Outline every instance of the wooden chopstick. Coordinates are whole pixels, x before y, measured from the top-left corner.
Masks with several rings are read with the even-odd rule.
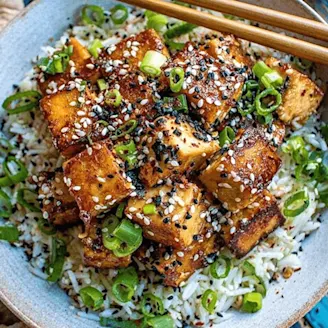
[[[291,54],[317,63],[328,64],[328,49],[324,47],[301,40],[263,29],[232,20],[214,16],[208,13],[198,11],[187,7],[183,7],[172,3],[158,0],[121,0],[122,2],[139,7],[147,9],[201,26],[218,31],[233,34],[241,38]]]
[[[183,2],[193,5],[200,6],[207,9],[214,10],[233,15],[254,21],[285,29],[297,33],[315,38],[321,40],[328,41],[328,24],[326,24],[309,19],[262,7],[234,0],[202,0],[201,2],[198,0],[183,0]]]

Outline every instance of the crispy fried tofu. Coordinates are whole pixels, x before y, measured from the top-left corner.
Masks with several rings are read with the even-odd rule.
[[[128,73],[138,71],[139,69],[140,63],[148,50],[156,51],[164,55],[169,58],[169,53],[163,41],[156,31],[152,29],[148,29],[134,36],[125,39],[115,45],[112,45],[102,51],[99,59],[99,63],[103,75],[108,77],[111,80],[115,81],[123,77]]]
[[[64,90],[54,94],[44,97],[40,102],[40,106],[48,123],[49,128],[52,135],[53,141],[55,146],[63,156],[68,158],[73,156],[85,148],[88,142],[87,137],[92,132],[92,124],[96,120],[92,113],[92,107],[94,96],[89,89],[81,92],[76,89],[70,90]],[[82,99],[84,103],[78,102]]]
[[[175,183],[170,186],[168,185],[150,188],[146,192],[143,198],[134,197],[129,199],[125,212],[127,217],[131,219],[143,227],[143,235],[147,238],[163,244],[171,246],[177,249],[183,249],[190,245],[193,241],[193,237],[201,232],[205,223],[205,219],[201,212],[206,211],[206,207],[202,202],[202,194],[200,189],[195,184],[185,181]],[[143,210],[148,204],[152,204],[156,206],[156,214],[144,214]]]
[[[74,198],[70,194],[68,189],[63,179],[64,175],[62,171],[57,171],[55,172],[43,172],[39,175],[37,184],[38,188],[39,199],[41,203],[41,207],[44,217],[47,217],[47,220],[54,225],[58,226],[75,224],[81,222],[79,216],[79,210]]]
[[[182,251],[176,250],[169,246],[164,246],[152,244],[150,246],[145,244],[136,252],[136,256],[141,262],[145,263],[147,269],[160,273],[163,277],[165,285],[175,287],[180,286],[182,282],[186,280],[198,269],[205,267],[215,259],[217,253],[222,245],[220,238],[217,234],[214,234],[209,238],[204,237],[198,241],[194,241],[188,248]]]
[[[68,66],[65,72],[60,74],[50,75],[43,73],[40,74],[40,78],[38,80],[38,85],[43,95],[55,92],[61,86],[73,80],[78,77],[79,78],[95,83],[100,76],[99,70],[95,67],[87,64],[93,64],[93,60],[89,52],[77,39],[72,37],[69,41],[68,45],[73,46],[73,52],[70,58],[71,63],[74,63],[74,66]]]
[[[231,52],[227,52],[228,47],[220,39],[210,41],[208,45],[199,48],[191,43],[187,43],[182,51],[176,53],[169,64],[165,71],[168,76],[173,67],[181,67],[185,72],[185,79],[183,87],[180,92],[186,95],[191,105],[191,110],[198,116],[199,116],[207,129],[213,128],[219,125],[224,119],[232,107],[234,107],[242,91],[244,81],[247,76],[248,64],[248,60],[243,56],[239,45],[236,40],[232,41],[234,45]]]
[[[95,143],[90,147],[64,163],[64,170],[65,180],[70,192],[74,197],[80,210],[80,217],[88,227],[91,220],[100,213],[109,209],[128,196],[132,190],[132,185],[127,179],[124,169],[124,164],[121,159],[117,157],[110,141],[106,140],[98,143]]]
[[[227,150],[223,148],[219,155],[215,156],[207,167],[200,175],[200,180],[210,192],[223,203],[224,207],[229,210],[234,211],[245,208],[256,199],[259,194],[264,190],[280,167],[281,161],[274,148],[270,144],[262,130],[250,125],[245,131],[241,137],[234,143]]]
[[[154,129],[150,129],[147,134],[143,139],[141,143],[141,150],[144,154],[144,158],[145,164],[142,165],[140,171],[140,177],[145,184],[150,187],[169,177],[173,178],[181,176],[186,172],[195,171],[209,158],[219,149],[219,145],[217,141],[212,140],[212,138],[197,125],[183,115],[176,117],[161,117],[156,120]]]
[[[322,101],[324,94],[322,90],[307,76],[298,71],[287,64],[283,64],[274,58],[271,57],[266,60],[266,64],[273,69],[277,70],[282,75],[285,80],[285,87],[283,92],[282,103],[277,110],[278,115],[281,120],[286,123],[290,123],[297,118],[297,122],[303,124],[307,121],[308,117],[316,111]]]
[[[239,258],[244,256],[253,249],[254,246],[260,241],[265,238],[274,230],[279,226],[284,224],[285,220],[280,211],[275,198],[266,190],[251,204],[236,213],[233,213],[226,223],[221,225],[221,232],[223,240],[231,251]]]
[[[89,232],[88,236],[82,239],[84,257],[83,255],[84,265],[104,269],[113,269],[125,267],[128,267],[131,262],[131,255],[123,257],[118,257],[113,254],[113,252],[104,247],[102,239],[101,227],[98,223],[93,223]]]

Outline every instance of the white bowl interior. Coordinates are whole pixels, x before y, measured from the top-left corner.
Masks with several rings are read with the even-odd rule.
[[[328,291],[328,253],[326,249],[328,230],[328,220],[323,220],[322,227],[305,240],[302,258],[303,266],[302,270],[294,274],[291,279],[280,284],[273,285],[265,299],[263,309],[255,315],[237,313],[227,322],[216,327],[268,327],[266,328],[289,326],[308,310],[323,294],[324,290]],[[56,286],[51,286],[46,282],[29,273],[23,251],[0,242],[0,298],[17,314],[32,327],[62,328],[69,327],[89,328],[98,327],[98,323],[75,316],[73,311],[69,309],[69,298]],[[1,90],[0,95],[0,103],[11,93],[13,84],[21,80],[25,72],[30,69],[30,59],[37,55],[41,46],[47,43],[50,37],[58,38],[67,27],[69,23],[73,23],[81,8],[87,1],[73,0],[69,1],[55,0],[50,1],[42,0],[31,6],[30,10],[20,17],[0,35],[0,57],[2,61],[2,67],[0,71]],[[292,0],[277,1],[263,0],[259,1],[254,0],[250,2],[283,11],[310,18],[315,17],[300,1]],[[113,1],[103,0],[88,1],[108,8],[112,6]],[[321,76],[328,76],[327,68],[320,67],[318,71]],[[327,213],[323,216],[327,218]]]

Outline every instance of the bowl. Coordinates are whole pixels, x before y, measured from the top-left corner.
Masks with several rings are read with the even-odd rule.
[[[289,327],[306,313],[328,291],[328,254],[327,250],[328,220],[327,210],[323,215],[323,222],[321,228],[304,241],[304,251],[301,257],[303,265],[302,270],[294,274],[291,279],[282,282],[271,287],[264,301],[263,309],[255,315],[236,313],[226,322],[217,326],[233,328],[250,327]],[[13,247],[6,243],[0,242],[0,299],[23,321],[31,327],[44,328],[92,328],[100,326],[95,322],[77,316],[70,307],[69,297],[56,285],[51,285],[33,275],[29,272],[27,263],[22,249]],[[59,0],[39,0],[28,6],[0,35],[0,57],[3,64],[0,73],[1,88],[0,93],[0,103],[11,93],[12,85],[22,79],[25,72],[30,69],[30,60],[39,53],[40,46],[46,44],[51,37],[58,38],[70,23],[74,22],[82,7],[88,1],[82,0],[63,1]],[[303,1],[293,0],[263,0],[257,1],[253,0],[248,2],[305,17],[323,21],[321,17]],[[89,2],[109,8],[113,5],[113,1],[105,0],[94,0]],[[318,66],[318,75],[327,80],[328,74],[328,67]]]

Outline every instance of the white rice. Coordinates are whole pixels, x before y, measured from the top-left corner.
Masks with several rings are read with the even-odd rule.
[[[100,312],[100,316],[127,319],[139,319],[139,300],[145,289],[161,298],[165,307],[174,320],[177,327],[181,327],[185,324],[209,326],[209,321],[214,325],[227,320],[234,312],[229,310],[239,297],[254,290],[254,284],[249,277],[244,276],[241,267],[242,260],[232,259],[232,270],[225,279],[214,280],[210,277],[208,268],[196,271],[179,290],[154,284],[158,279],[152,271],[147,275],[148,279],[142,278],[135,294],[135,300],[118,306],[111,295],[111,286],[117,270],[99,270],[82,265],[82,250],[78,235],[81,231],[81,227],[74,227],[67,230],[63,236],[67,244],[70,256],[66,258],[63,275],[59,283],[72,299],[72,303],[78,310],[76,315],[99,321],[99,314],[86,310],[79,295],[79,290],[84,287],[90,285],[100,290],[105,296],[104,309]],[[287,221],[285,226],[279,228],[270,235],[268,240],[262,242],[245,257],[254,265],[257,275],[262,278],[268,288],[272,278],[279,279],[284,268],[300,269],[302,257],[301,244],[305,237],[320,226],[318,211],[325,206],[320,202],[314,183],[308,182],[301,184],[293,177],[295,166],[290,156],[280,152],[283,165],[268,188],[279,200],[280,206],[295,190],[306,189],[310,197],[310,206],[292,221]],[[37,175],[42,171],[56,168],[62,165],[62,159],[54,148],[46,123],[40,111],[34,111],[34,120],[29,113],[9,116],[2,115],[6,120],[2,132],[9,137],[11,142],[22,139],[15,151],[16,157],[23,161],[31,175]],[[25,247],[25,251],[29,258],[29,271],[42,279],[46,279],[45,266],[51,250],[51,238],[43,234],[38,230],[36,222],[40,214],[29,212],[17,205],[19,209],[8,221],[17,224],[21,235],[18,245]],[[118,31],[120,35],[137,33],[145,28],[144,20],[138,16],[136,11],[129,16],[129,23],[121,29],[116,29],[109,23],[102,28],[86,26],[76,26],[67,32],[56,42],[55,47],[44,46],[40,55],[52,54],[56,47],[61,48],[70,34],[74,35],[85,47],[102,34],[105,39],[102,43],[107,46],[119,42],[120,38],[114,35]],[[296,130],[291,134],[302,136],[310,148],[316,147],[326,152],[327,144],[318,131],[319,117],[313,116],[303,128],[295,122]],[[219,297],[214,314],[209,315],[200,304],[200,296],[209,288],[218,291]],[[273,55],[285,61],[290,60],[288,56],[258,45],[243,43],[250,55],[259,54],[263,56]],[[32,69],[18,87],[22,90],[36,89],[35,73]],[[196,38],[208,31],[206,29],[198,28],[188,36],[182,37],[183,41]],[[4,191],[11,195],[12,203],[16,204],[16,191],[20,187],[16,186],[13,190],[4,187]],[[249,281],[249,288],[241,287],[245,281]],[[145,267],[137,261],[140,271],[144,271]],[[27,181],[26,187],[31,187]]]

